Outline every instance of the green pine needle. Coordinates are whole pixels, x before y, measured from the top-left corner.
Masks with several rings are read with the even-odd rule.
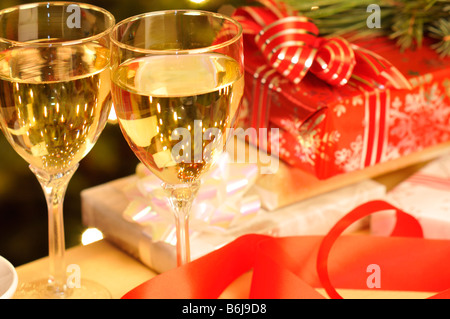
[[[434,38],[440,41],[432,45],[432,48],[443,57],[447,57],[450,56],[450,20],[442,18],[437,21],[431,24],[428,28],[429,33],[430,37]]]
[[[431,47],[443,57],[450,56],[450,0],[316,0],[281,0],[304,15],[312,18],[318,27],[322,35],[337,35],[352,34],[357,37],[368,37],[382,34],[394,39],[401,50],[410,49],[421,46],[424,37],[429,36],[439,41]],[[380,5],[381,29],[368,29],[366,20],[370,14],[366,11],[368,4],[376,4]]]

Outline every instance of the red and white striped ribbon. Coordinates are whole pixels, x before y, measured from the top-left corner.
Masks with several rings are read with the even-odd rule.
[[[434,176],[422,173],[416,173],[407,179],[407,182],[414,184],[421,185],[432,188],[441,190],[448,191],[450,190],[450,178],[449,178]]]
[[[242,24],[245,34],[253,36],[256,44],[270,65],[286,78],[296,84],[302,80],[309,70],[323,80],[334,86],[344,86],[350,81],[354,87],[365,90],[369,87],[383,89],[390,86],[397,88],[410,88],[409,83],[399,71],[383,58],[371,52],[350,44],[345,39],[337,37],[329,38],[319,38],[319,31],[315,24],[309,18],[301,16],[284,3],[273,0],[255,0],[264,6],[246,6],[238,8],[232,16]],[[355,66],[359,67],[355,73]]]
[[[362,168],[371,166],[382,161],[387,148],[388,126],[388,122],[390,99],[389,91],[385,90],[374,89],[371,93],[365,92],[365,102],[364,137],[361,161],[360,167]]]

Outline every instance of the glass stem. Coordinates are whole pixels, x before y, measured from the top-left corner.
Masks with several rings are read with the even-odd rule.
[[[190,213],[193,201],[198,191],[201,182],[192,182],[194,183],[175,185],[163,184],[163,188],[169,193],[169,200],[175,215],[175,219],[177,239],[177,265],[180,266],[189,262],[190,262],[190,252],[189,229],[189,221]]]
[[[63,216],[63,204],[64,198],[70,179],[78,168],[78,163],[66,171],[55,174],[50,174],[40,169],[30,166],[30,168],[37,178],[43,189],[47,203],[48,209],[49,261],[50,275],[48,280],[49,286],[49,293],[57,295],[65,295],[67,288],[66,282],[65,247],[65,242]]]

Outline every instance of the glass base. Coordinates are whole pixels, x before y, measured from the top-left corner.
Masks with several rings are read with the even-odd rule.
[[[111,299],[112,297],[109,291],[101,285],[91,280],[82,279],[80,287],[68,288],[62,292],[55,292],[49,285],[48,280],[43,279],[41,280],[33,281],[28,283],[24,283],[18,287],[13,297],[15,299]]]

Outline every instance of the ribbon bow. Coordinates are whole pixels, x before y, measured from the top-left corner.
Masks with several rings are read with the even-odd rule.
[[[343,86],[350,82],[358,88],[365,89],[372,87],[383,89],[387,86],[392,86],[398,89],[405,88],[410,88],[410,84],[402,74],[385,59],[371,52],[360,48],[339,37],[323,38],[319,37],[319,31],[316,25],[308,18],[300,15],[285,4],[270,0],[255,0],[264,6],[258,7],[247,6],[238,8],[232,16],[243,26],[244,34],[253,37],[255,43],[270,65],[286,78],[295,84],[299,83],[309,71],[321,79],[334,86]]]
[[[192,233],[205,232],[222,232],[245,216],[250,216],[257,213],[261,207],[260,196],[246,193],[256,182],[258,168],[256,164],[240,164],[230,165],[231,161],[226,152],[219,160],[215,167],[204,180],[193,203],[190,227]],[[128,185],[124,191],[130,201],[123,213],[124,219],[150,228],[151,237],[154,242],[161,241],[175,245],[176,241],[175,234],[175,228],[173,220],[173,213],[167,200],[167,195],[161,187],[161,181],[140,164],[137,169],[139,178],[135,183]]]

